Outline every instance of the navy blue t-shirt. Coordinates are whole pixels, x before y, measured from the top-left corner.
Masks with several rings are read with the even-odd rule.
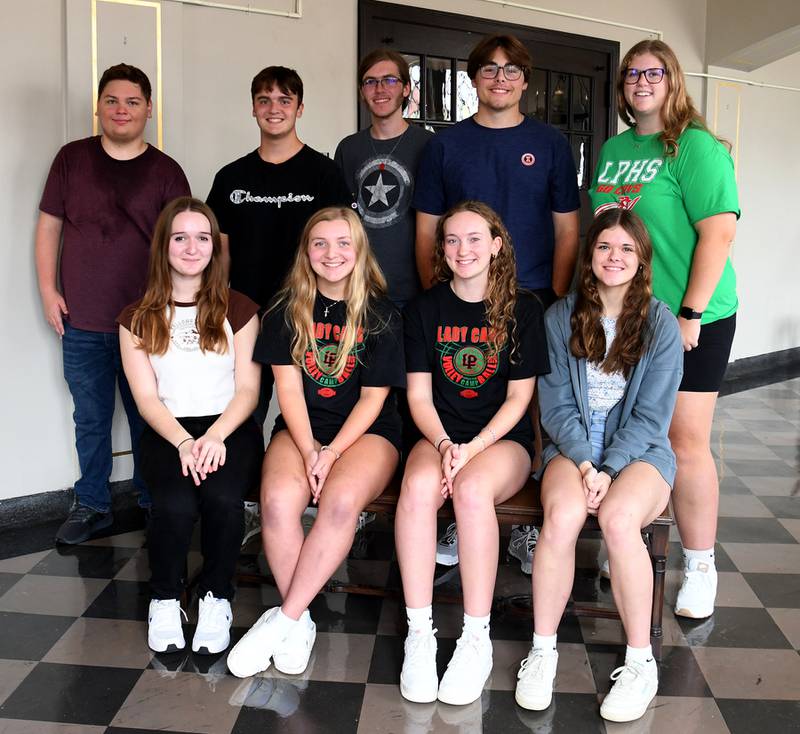
[[[554,128],[531,118],[512,128],[490,128],[479,125],[471,118],[436,134],[423,151],[416,179],[413,206],[416,210],[439,216],[461,200],[472,199],[486,203],[500,215],[511,235],[516,256],[519,285],[533,290],[551,288],[554,244],[552,212],[571,212],[580,208],[576,168],[567,139]]]

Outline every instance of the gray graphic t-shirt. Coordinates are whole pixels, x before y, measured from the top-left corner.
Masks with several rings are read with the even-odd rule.
[[[388,282],[390,299],[400,308],[420,291],[414,253],[415,225],[415,212],[410,208],[417,166],[422,150],[433,134],[412,124],[401,136],[387,140],[372,139],[369,128],[342,139],[336,151],[334,160],[341,166],[368,234],[370,243]]]

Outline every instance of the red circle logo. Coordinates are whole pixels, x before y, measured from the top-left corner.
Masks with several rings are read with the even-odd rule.
[[[531,153],[524,153],[521,157],[521,161],[524,166],[530,166],[534,165],[535,161],[535,156]]]
[[[336,395],[336,391],[329,387],[323,387],[318,390],[318,395],[324,398],[328,398],[332,397]]]

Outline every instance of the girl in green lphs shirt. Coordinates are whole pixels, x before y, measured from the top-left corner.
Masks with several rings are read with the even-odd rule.
[[[733,164],[726,147],[711,133],[686,92],[682,70],[672,50],[660,40],[645,40],[632,47],[621,63],[617,81],[618,114],[631,128],[604,143],[590,193],[595,214],[616,206],[632,209],[645,221],[653,242],[653,295],[666,302],[678,319],[684,350],[684,370],[669,435],[678,462],[672,502],[684,550],[685,573],[676,603],[676,615],[702,619],[713,614],[717,583],[714,554],[719,496],[718,479],[709,444],[715,404],[732,345],[737,305],[735,275],[728,256],[740,213]]]

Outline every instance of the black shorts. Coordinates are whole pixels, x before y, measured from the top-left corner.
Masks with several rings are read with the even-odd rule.
[[[730,354],[736,326],[736,313],[730,316],[701,326],[698,346],[684,353],[684,372],[679,391],[692,392],[719,392],[722,383]]]
[[[389,441],[402,455],[402,430],[399,415],[395,413],[379,416],[373,424],[366,430],[364,434],[374,434],[382,437]],[[312,430],[315,439],[323,445],[329,445],[334,439],[340,430],[341,426],[331,426],[323,430]],[[289,429],[281,415],[277,415],[271,435],[271,439],[280,431]]]

